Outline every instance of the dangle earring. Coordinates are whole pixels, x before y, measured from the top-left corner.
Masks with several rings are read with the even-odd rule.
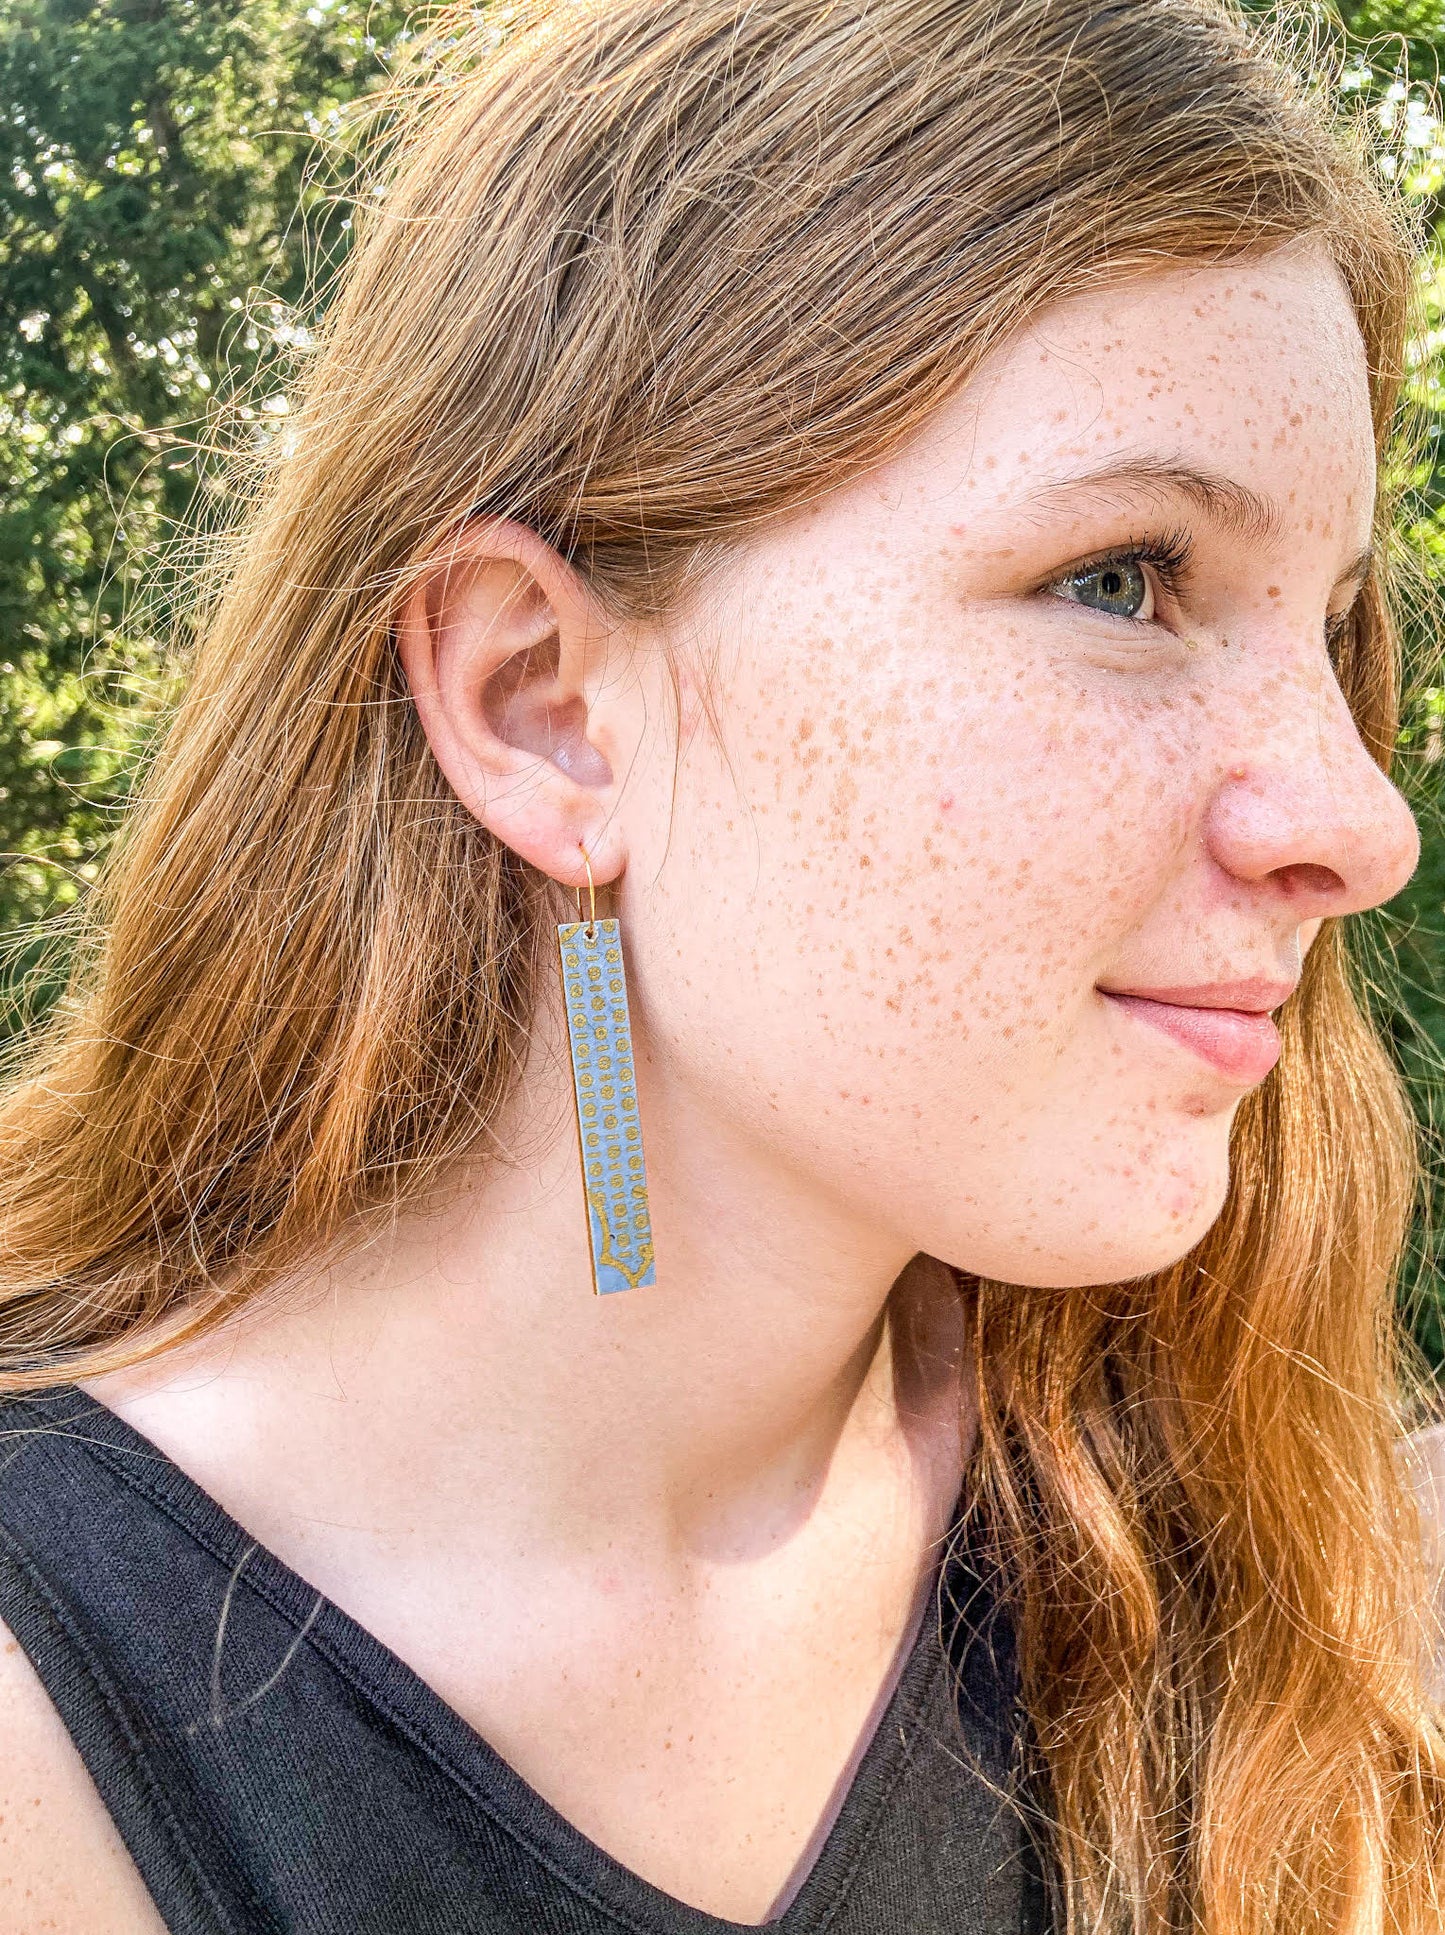
[[[594,882],[586,847],[581,845],[589,896],[588,918],[583,921],[581,889],[577,888],[578,920],[557,925],[595,1293],[601,1294],[655,1284],[654,1255],[619,922],[614,918],[598,919]]]

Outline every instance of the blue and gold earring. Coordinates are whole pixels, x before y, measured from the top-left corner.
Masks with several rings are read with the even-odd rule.
[[[588,918],[583,921],[581,888],[577,892],[578,920],[557,925],[595,1293],[602,1294],[654,1284],[656,1275],[631,1032],[619,924],[615,918],[598,919],[590,860],[584,844],[581,848],[588,888]]]

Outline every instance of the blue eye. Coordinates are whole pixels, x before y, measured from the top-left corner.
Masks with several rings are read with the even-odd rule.
[[[1112,551],[1076,563],[1046,587],[1051,594],[1128,623],[1152,624],[1160,617],[1156,608],[1161,590],[1172,600],[1180,597],[1189,586],[1194,547],[1190,535],[1181,529],[1132,536]]]
[[[1137,561],[1125,559],[1100,563],[1074,573],[1059,582],[1059,588],[1064,596],[1089,608],[1128,619],[1151,615],[1144,610],[1151,602],[1151,588],[1145,572]]]

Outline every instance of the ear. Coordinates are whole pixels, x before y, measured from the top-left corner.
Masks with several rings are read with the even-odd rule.
[[[477,518],[450,534],[409,594],[394,625],[398,649],[418,713],[437,761],[460,799],[499,839],[536,867],[570,887],[584,883],[583,847],[597,884],[617,878],[627,859],[614,812],[625,735],[623,681],[603,679],[611,629],[600,606],[575,570],[535,532],[512,520]]]

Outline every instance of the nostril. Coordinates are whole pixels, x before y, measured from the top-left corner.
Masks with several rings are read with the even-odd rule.
[[[1343,896],[1346,891],[1346,884],[1339,874],[1330,868],[1310,863],[1292,863],[1274,870],[1274,879],[1288,897],[1317,901]]]

